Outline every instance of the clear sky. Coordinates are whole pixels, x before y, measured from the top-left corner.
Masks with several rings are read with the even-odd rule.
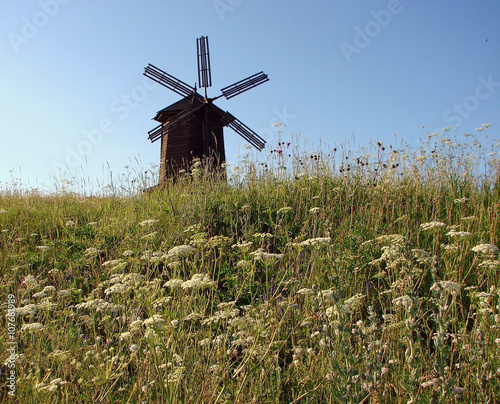
[[[156,86],[142,75],[146,64],[151,63],[193,86],[197,80],[196,37],[209,36],[213,87],[209,88],[209,97],[218,96],[221,88],[262,70],[269,75],[270,81],[230,100],[220,99],[215,104],[236,116],[275,147],[278,139],[273,122],[284,122],[283,140],[295,133],[312,144],[339,145],[354,134],[357,144],[368,145],[370,141],[391,142],[396,132],[417,148],[420,139],[446,126],[453,126],[451,133],[460,136],[486,123],[492,123],[487,136],[500,138],[500,2],[496,0],[373,0],[369,1],[225,0],[143,0],[49,0],[31,1],[3,0],[0,6],[0,120],[0,189],[11,182],[12,175],[31,187],[48,188],[67,166],[77,175],[104,178],[109,168],[116,179],[139,159],[145,169],[159,162],[159,142],[150,143],[146,132],[157,125],[151,119],[157,111],[178,100],[179,96],[164,87]],[[227,127],[225,134],[227,160],[232,164],[245,141]]]

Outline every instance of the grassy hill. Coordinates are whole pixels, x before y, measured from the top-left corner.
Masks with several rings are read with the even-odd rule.
[[[500,402],[500,260],[500,187],[498,143],[491,150],[472,142],[459,144],[448,139],[447,134],[431,135],[428,143],[417,151],[378,144],[364,154],[342,150],[313,154],[302,153],[286,144],[280,144],[266,165],[246,157],[229,181],[220,181],[204,172],[203,163],[161,192],[125,196],[115,192],[93,198],[66,193],[51,196],[5,190],[0,198],[0,258],[2,315],[0,341],[14,351],[2,350],[2,384],[7,383],[10,370],[15,369],[15,399],[22,403],[97,402],[259,403]],[[9,367],[9,354],[19,355],[14,367]],[[10,390],[2,387],[0,397],[6,399]]]

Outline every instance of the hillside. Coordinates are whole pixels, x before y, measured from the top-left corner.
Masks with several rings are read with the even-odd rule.
[[[267,165],[246,158],[227,183],[205,173],[202,164],[162,192],[85,197],[70,193],[51,195],[5,190],[0,198],[0,251],[2,318],[1,344],[14,350],[2,352],[4,381],[14,369],[15,381],[0,392],[3,400],[11,393],[22,403],[95,402],[261,403],[494,402],[500,401],[500,282],[499,278],[500,208],[499,143],[487,150],[476,143],[450,141],[445,135],[431,135],[428,144],[416,151],[378,144],[364,154],[337,150],[326,153],[301,153],[288,144],[280,144]],[[9,359],[9,354],[19,355],[14,367]]]

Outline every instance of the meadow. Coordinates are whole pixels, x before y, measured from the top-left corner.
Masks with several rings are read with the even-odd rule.
[[[500,144],[487,139],[487,123],[472,134],[454,135],[448,127],[414,149],[401,141],[394,145],[375,143],[351,152],[347,146],[316,152],[303,152],[292,142],[279,142],[265,162],[258,162],[251,153],[243,157],[226,182],[205,171],[201,161],[163,191],[137,193],[129,182],[98,195],[83,196],[63,189],[55,194],[4,188],[0,196],[0,274],[2,387],[1,402],[46,403],[396,403],[500,402],[500,153]],[[9,341],[15,341],[15,397],[7,389]],[[14,326],[9,319],[9,304],[15,305]]]

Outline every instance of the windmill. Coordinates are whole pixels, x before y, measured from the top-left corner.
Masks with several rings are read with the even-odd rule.
[[[146,67],[144,75],[184,98],[159,111],[153,119],[160,123],[157,127],[148,132],[151,143],[161,139],[161,156],[159,186],[163,185],[167,178],[175,177],[181,169],[189,169],[194,158],[206,158],[211,161],[214,168],[225,162],[223,127],[229,127],[245,139],[249,143],[260,151],[264,148],[266,142],[251,129],[228,112],[221,109],[212,103],[217,99],[223,97],[230,99],[269,80],[268,76],[262,72],[257,73],[222,89],[220,95],[214,98],[207,98],[207,88],[212,86],[208,37],[197,38],[198,78],[199,88],[203,88],[203,95],[198,92],[195,84],[194,88],[151,64]]]

